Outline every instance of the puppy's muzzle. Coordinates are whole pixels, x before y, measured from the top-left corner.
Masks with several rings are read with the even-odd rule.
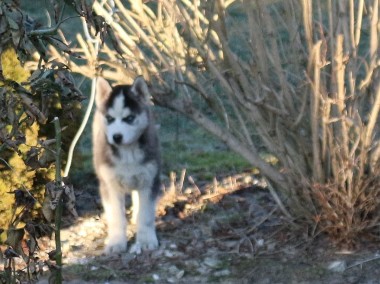
[[[122,134],[118,133],[113,135],[113,139],[116,145],[117,144],[121,144],[123,138]]]

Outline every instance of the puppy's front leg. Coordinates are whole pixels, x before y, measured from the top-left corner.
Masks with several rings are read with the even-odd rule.
[[[106,222],[107,222],[107,228],[108,234],[106,242],[106,246],[104,251],[106,254],[117,253],[121,252],[126,251],[127,247],[126,228],[125,205],[125,199],[124,194],[112,188],[108,187],[104,184],[100,184],[100,189]]]
[[[152,194],[150,190],[144,189],[138,191],[138,199],[139,203],[137,217],[137,224],[136,242],[131,248],[131,253],[141,253],[141,251],[146,249],[150,250],[158,247],[158,242],[156,234],[155,225],[155,220],[156,198]]]
[[[131,193],[132,205],[132,214],[130,223],[134,225],[138,224],[137,223],[137,218],[139,210],[139,195],[137,190],[133,190]]]

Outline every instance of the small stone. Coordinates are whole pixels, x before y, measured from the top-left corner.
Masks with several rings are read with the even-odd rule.
[[[210,257],[206,257],[203,262],[206,265],[212,268],[215,268],[219,266],[220,262],[218,259]]]
[[[264,245],[264,239],[260,239],[256,241],[256,245],[259,247],[265,246]]]
[[[169,245],[169,248],[172,249],[177,249],[178,248],[176,244],[173,243]]]
[[[335,261],[331,262],[328,266],[328,269],[334,272],[342,272],[346,270],[347,266],[346,262],[345,261],[341,261],[337,260],[339,261]]]
[[[177,280],[178,279],[181,279],[184,275],[185,271],[184,270],[180,270],[176,275]]]
[[[159,275],[155,274],[153,274],[152,277],[154,281],[156,281],[160,280],[160,279]]]
[[[170,250],[165,250],[164,252],[164,256],[170,258],[172,258],[174,256],[173,252],[169,251]]]
[[[216,271],[214,274],[215,277],[219,277],[228,276],[232,273],[227,269],[223,269],[225,270]]]

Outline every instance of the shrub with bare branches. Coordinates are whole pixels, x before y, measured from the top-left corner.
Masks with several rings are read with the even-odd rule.
[[[120,43],[118,52],[114,51],[105,43],[102,50],[103,76],[118,81],[132,80],[136,74],[142,74],[152,82],[152,91],[156,103],[185,115],[226,143],[230,148],[243,156],[269,180],[271,191],[288,217],[305,220],[317,231],[325,230],[340,241],[353,240],[362,232],[378,226],[380,181],[378,176],[380,148],[377,123],[380,104],[378,0],[344,1],[322,1],[300,0],[272,1],[258,0],[228,1],[224,0],[132,1],[132,6],[127,9],[123,1],[115,0],[106,8],[94,2],[95,13],[103,16],[118,36],[112,39]],[[278,165],[271,165],[262,158],[257,145],[262,145],[279,160]],[[78,35],[80,46],[77,51],[92,61],[91,46]],[[73,70],[88,74],[87,67],[70,62]]]

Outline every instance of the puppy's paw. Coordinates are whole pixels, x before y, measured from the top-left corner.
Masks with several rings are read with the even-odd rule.
[[[153,231],[153,233],[145,235],[138,234],[135,244],[133,244],[130,250],[130,253],[139,254],[141,254],[143,250],[153,250],[158,248],[158,241],[155,233]]]
[[[133,244],[130,249],[130,253],[135,254],[140,254],[143,252],[141,251],[149,250],[153,250],[157,248],[158,246],[158,242],[156,243],[142,244],[138,242],[137,242]]]
[[[115,239],[115,238],[113,239],[109,239],[106,241],[106,245],[104,251],[104,252],[106,255],[115,254],[119,253],[126,252],[127,248],[127,242],[126,238],[121,238]]]

